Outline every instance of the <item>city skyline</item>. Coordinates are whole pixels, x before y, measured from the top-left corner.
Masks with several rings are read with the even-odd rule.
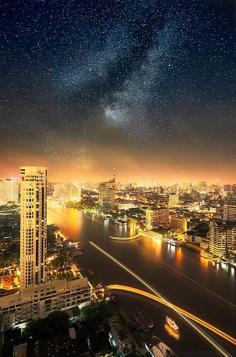
[[[0,236],[0,356],[59,357],[118,356],[122,357],[233,356],[236,344],[235,328],[236,224],[236,7],[235,0],[13,0],[2,0],[0,4]]]
[[[194,1],[187,7],[184,1],[101,1],[88,3],[82,0],[77,3],[72,1],[24,3],[20,6],[10,2],[1,4],[3,28],[0,40],[1,63],[0,68],[1,123],[0,148],[2,154],[0,172],[0,177],[14,176],[15,168],[25,165],[48,166],[52,180],[97,179],[107,179],[115,166],[121,180],[137,181],[168,180],[199,180],[233,182],[236,173],[235,162],[235,105],[234,100],[236,91],[235,10],[234,1]]]
[[[143,186],[150,187],[161,186],[161,185],[165,186],[180,185],[189,184],[196,185],[204,181],[208,185],[217,185],[221,186],[228,185],[235,185],[235,178],[229,179],[229,180],[210,179],[201,176],[192,178],[187,178],[187,177],[179,179],[169,177],[165,179],[161,178],[164,176],[154,176],[147,178],[143,178],[135,176],[130,178],[124,176],[120,176],[118,172],[117,179],[117,184],[133,184],[137,186]],[[89,177],[77,176],[74,177],[70,175],[66,178],[60,178],[56,175],[50,175],[49,171],[49,183],[67,184],[74,183],[78,183],[82,185],[87,184],[95,184],[99,185],[102,181],[103,182],[109,181],[112,177],[113,173],[109,172],[105,175],[101,176],[97,176],[93,175],[93,178]],[[18,168],[10,170],[11,174],[5,176],[0,174],[0,180],[7,180],[20,181],[20,175],[18,175]],[[43,166],[41,165],[37,165],[33,163],[23,166]]]

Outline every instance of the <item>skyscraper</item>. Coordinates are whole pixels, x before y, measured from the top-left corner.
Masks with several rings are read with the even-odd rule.
[[[21,274],[20,278],[21,282],[21,288],[25,288],[45,283],[46,279],[45,265],[46,261],[46,246],[47,224],[47,171],[45,167],[25,166],[20,169],[21,176],[20,199],[21,214],[20,223],[20,270]]]
[[[113,178],[113,179],[107,182],[104,182],[99,185],[99,203],[104,209],[111,210],[115,208],[115,201],[116,187],[115,174]]]

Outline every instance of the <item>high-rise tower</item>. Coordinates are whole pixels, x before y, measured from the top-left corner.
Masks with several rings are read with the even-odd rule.
[[[113,179],[109,181],[100,183],[99,188],[99,204],[105,209],[113,210],[115,208],[115,204],[116,184],[116,180],[115,175],[114,173]]]
[[[46,247],[47,225],[47,171],[45,167],[25,166],[20,169],[21,176],[20,191],[20,205],[21,209],[20,220],[20,273],[21,288],[25,288],[45,283],[46,279],[46,273],[45,269],[46,259]]]

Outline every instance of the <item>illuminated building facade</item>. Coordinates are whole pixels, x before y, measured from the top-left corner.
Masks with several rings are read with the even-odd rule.
[[[219,256],[225,256],[227,252],[228,253],[236,250],[236,222],[231,222],[215,221],[210,223],[210,230],[208,235],[209,237],[209,249],[212,254]]]
[[[210,224],[210,228],[208,236],[209,236],[209,249],[212,254],[219,256],[224,256],[226,253],[226,232],[224,228],[223,222],[219,221],[220,222],[211,222]]]
[[[45,167],[27,166],[20,169],[21,176],[20,193],[20,208],[21,210],[20,219],[20,278],[21,288],[26,288],[41,284],[46,282],[46,273],[45,269],[46,257],[47,216],[47,171]]]
[[[71,183],[72,184],[67,184],[65,188],[65,194],[66,202],[80,202],[81,200],[81,188],[79,184]]]
[[[169,208],[173,208],[178,206],[179,202],[179,195],[175,194],[170,194],[169,197],[169,204],[168,202]]]
[[[226,204],[225,206],[224,204],[223,213],[223,220],[226,221],[236,221],[236,204]]]
[[[90,302],[91,290],[87,278],[66,281],[68,280],[59,280],[21,290],[19,293],[0,297],[0,307],[1,323],[0,330],[6,330],[12,327],[16,327],[24,323],[26,323],[34,319],[45,317],[50,313],[56,310],[67,310],[86,302]]]
[[[99,188],[99,205],[105,209],[107,210],[111,210],[115,208],[115,202],[116,188],[115,175],[114,178],[111,180],[107,182],[104,182],[100,183]]]
[[[80,187],[79,183],[70,183],[66,184],[58,183],[59,184],[54,184],[54,186],[53,197],[57,199],[61,200],[62,203],[73,202],[80,202],[81,200],[81,185]]]
[[[145,213],[146,217],[146,229],[151,230],[153,227],[153,221],[154,211],[151,209],[146,209]]]
[[[231,185],[229,184],[227,184],[223,186],[223,196],[226,197],[230,196],[231,194]]]
[[[145,215],[146,213],[146,229],[152,230],[150,229],[155,228],[161,227],[166,228],[170,227],[169,226],[169,209],[165,208],[159,208],[154,210],[150,209],[146,209]]]
[[[188,218],[174,215],[171,215],[170,218],[170,225],[171,229],[172,229],[179,233],[183,233],[187,231],[187,219]]]
[[[157,227],[169,228],[169,209],[165,208],[160,208],[156,210],[155,217],[155,222]]]
[[[8,178],[10,179],[4,179],[0,180],[0,204],[5,204],[8,202],[13,202],[16,204],[20,203],[19,202],[19,181],[18,179],[14,179]]]

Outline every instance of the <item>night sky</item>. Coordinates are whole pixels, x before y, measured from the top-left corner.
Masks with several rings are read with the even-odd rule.
[[[0,177],[15,175],[20,165],[31,164],[43,164],[48,166],[50,178],[54,180],[86,179],[91,180],[111,177],[114,167],[120,180],[145,181],[151,182],[206,179],[211,181],[236,182],[236,12],[234,1],[226,0],[112,0],[66,0],[14,0],[2,1],[0,5],[0,150],[1,156]]]

